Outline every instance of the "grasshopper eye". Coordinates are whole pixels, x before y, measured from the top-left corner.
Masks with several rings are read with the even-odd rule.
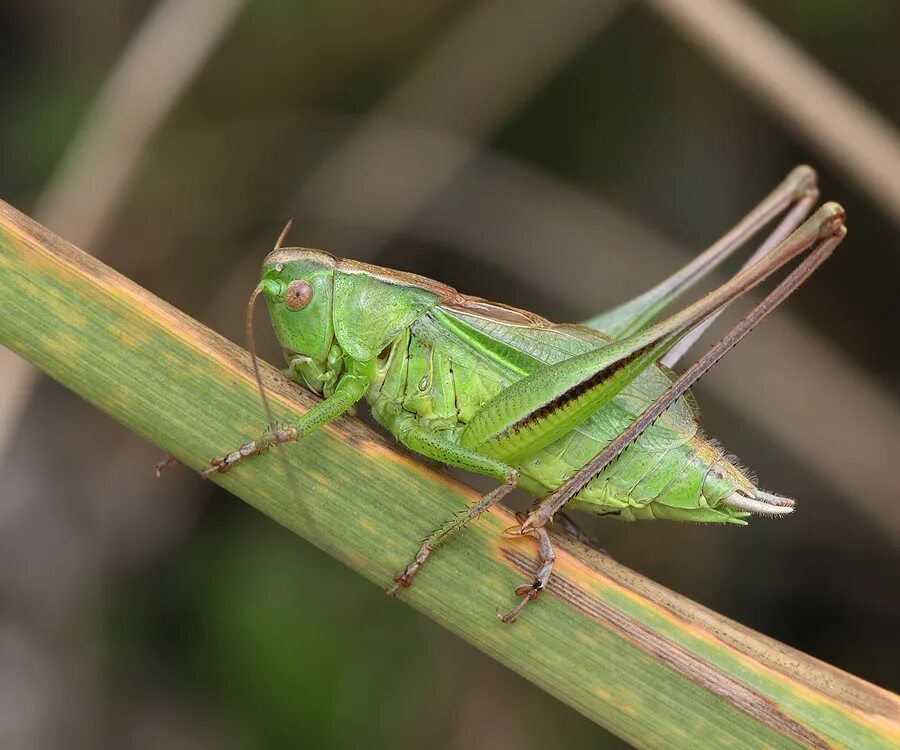
[[[304,280],[294,280],[289,283],[285,291],[285,306],[292,311],[297,311],[301,310],[307,306],[311,300],[312,296],[312,288],[308,282]]]

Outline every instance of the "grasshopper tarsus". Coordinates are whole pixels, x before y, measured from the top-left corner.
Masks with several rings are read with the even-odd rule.
[[[514,589],[514,594],[522,598],[515,607],[504,615],[498,614],[500,621],[508,624],[514,621],[529,602],[537,598],[546,587],[550,579],[556,557],[546,528],[538,527],[525,531],[520,529],[522,535],[532,536],[538,540],[539,546],[539,559],[540,565],[531,583],[522,583]]]
[[[395,597],[401,588],[409,588],[412,583],[413,577],[429,558],[433,549],[426,539],[420,547],[411,563],[404,569],[393,576],[394,584],[387,588],[386,592],[388,596]]]
[[[540,589],[536,589],[531,585],[525,584],[516,588],[515,593],[521,597],[520,601],[516,605],[513,609],[503,614],[498,608],[496,612],[498,619],[505,624],[510,624],[514,622],[525,607],[529,602],[537,598],[540,593]]]
[[[210,466],[200,473],[202,477],[207,478],[214,473],[225,473],[236,464],[249,457],[263,453],[272,447],[276,447],[298,439],[298,433],[295,428],[289,427],[285,429],[277,429],[265,433],[255,440],[244,443],[237,449],[225,455],[215,457],[210,460]]]
[[[390,597],[395,598],[401,589],[408,588],[411,586],[411,579],[407,578],[403,578],[397,581],[397,576],[395,576],[395,581],[392,585],[385,589],[385,593]]]

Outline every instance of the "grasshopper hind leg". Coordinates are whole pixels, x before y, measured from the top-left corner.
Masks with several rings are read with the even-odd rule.
[[[761,260],[734,278],[740,279],[758,275],[760,281],[789,260],[803,253],[807,256],[782,281],[715,345],[637,416],[631,424],[584,466],[549,495],[532,511],[521,525],[507,531],[510,536],[520,536],[537,533],[542,546],[542,558],[550,539],[543,532],[556,513],[632,443],[667,409],[774,310],[826,260],[845,236],[844,211],[838,204],[830,203],[823,206],[814,216],[782,242],[773,254],[774,260]],[[736,493],[722,502],[740,510],[771,515],[785,515],[792,511],[794,501],[757,490],[752,499]],[[552,564],[552,549],[531,586],[535,593],[530,593],[525,585],[517,588],[516,593],[526,598],[506,616],[506,621],[516,616],[531,598],[535,598],[545,586]],[[707,300],[714,300],[727,285],[708,295]]]

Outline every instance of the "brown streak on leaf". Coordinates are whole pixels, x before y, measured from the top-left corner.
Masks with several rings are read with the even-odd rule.
[[[829,677],[828,665],[817,659],[752,630],[713,611],[693,604],[686,606],[687,600],[653,581],[649,580],[591,548],[572,540],[555,537],[554,544],[567,551],[579,562],[601,573],[626,592],[654,604],[698,632],[715,638],[725,646],[805,687],[815,694],[824,695],[866,716],[884,718],[891,722],[900,721],[900,711],[891,693],[852,675],[841,675],[849,679],[836,680]]]
[[[555,574],[551,577],[547,590],[586,616],[616,631],[634,645],[686,677],[782,734],[809,747],[828,749],[831,745],[783,712],[772,702],[736,679],[724,673],[711,664],[690,653],[682,647],[634,621],[562,576]],[[533,576],[536,568],[533,560],[518,550],[503,548],[500,554],[527,577]]]

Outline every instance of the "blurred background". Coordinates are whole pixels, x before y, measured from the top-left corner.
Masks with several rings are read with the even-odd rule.
[[[822,271],[696,388],[707,430],[756,471],[762,486],[799,498],[799,513],[785,522],[759,519],[748,529],[668,524],[585,524],[614,558],[717,611],[884,687],[900,688],[898,574],[900,413],[897,402],[900,251],[900,5],[892,0],[727,1],[352,0],[3,0],[0,4],[0,196],[213,328],[242,342],[244,305],[262,258],[292,215],[292,242],[431,276],[458,288],[566,321],[581,319],[644,291],[721,235],[800,162],[817,166],[824,199],[839,200],[848,210],[849,237]],[[158,452],[4,350],[0,362],[0,742],[3,748],[90,748],[474,747],[618,747],[619,741],[219,489],[182,469],[153,479]],[[278,364],[275,341],[265,341],[267,357]]]

